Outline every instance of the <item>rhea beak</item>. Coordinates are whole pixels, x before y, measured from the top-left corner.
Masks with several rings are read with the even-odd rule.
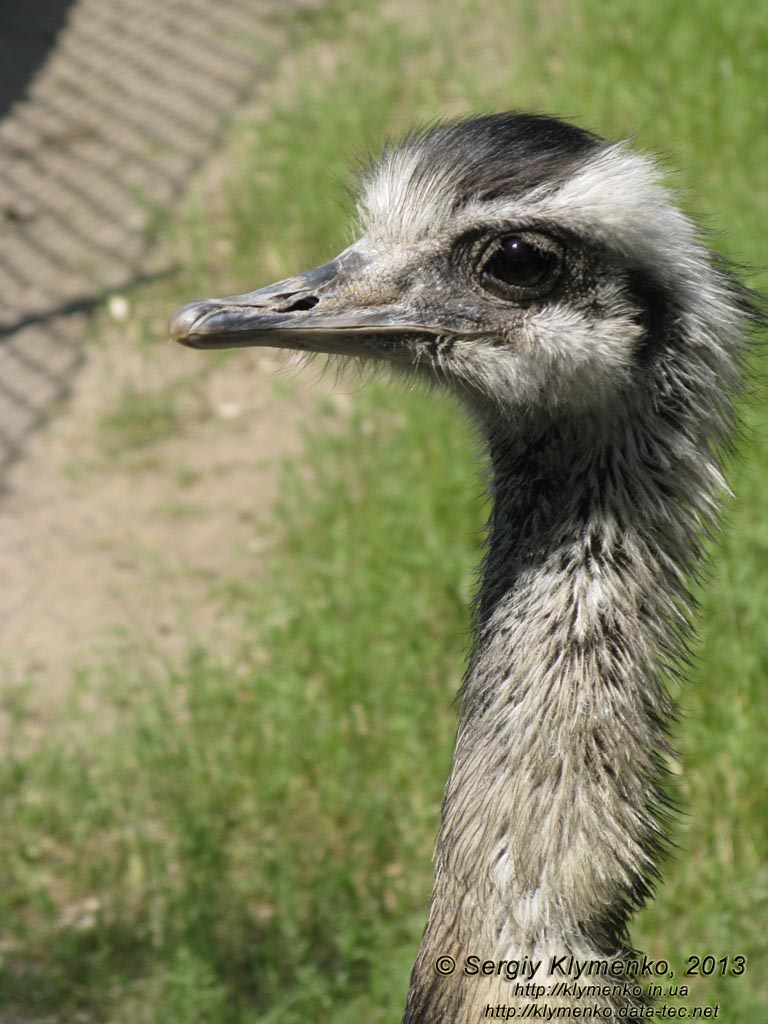
[[[434,335],[438,332],[397,301],[397,293],[390,288],[385,299],[370,270],[370,259],[353,246],[328,264],[253,292],[233,297],[192,302],[178,309],[170,321],[171,338],[193,348],[210,349],[250,346],[278,347],[309,352],[401,358],[403,342],[415,335]]]

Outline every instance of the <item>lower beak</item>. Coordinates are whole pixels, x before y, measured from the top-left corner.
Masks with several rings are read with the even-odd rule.
[[[193,348],[212,349],[248,346],[270,346],[304,351],[354,355],[393,355],[399,337],[435,333],[424,325],[413,324],[406,311],[396,304],[379,305],[373,295],[370,304],[359,299],[368,290],[360,285],[366,263],[361,254],[350,249],[328,264],[253,292],[224,299],[212,299],[189,303],[176,311],[169,324],[172,339]]]

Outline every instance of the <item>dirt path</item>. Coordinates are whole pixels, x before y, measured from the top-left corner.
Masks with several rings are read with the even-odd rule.
[[[46,0],[48,11],[49,52],[29,80],[0,79],[6,106],[13,88],[20,91],[0,123],[0,482],[6,466],[23,452],[27,437],[46,419],[55,403],[65,396],[84,351],[83,319],[77,313],[95,308],[104,294],[169,272],[168,254],[150,242],[186,187],[193,172],[208,158],[237,107],[265,87],[281,54],[291,47],[292,14],[317,0],[221,0],[215,4],[195,0]],[[0,38],[6,56],[20,65],[38,37],[23,19],[0,15]]]
[[[274,498],[278,459],[301,450],[300,428],[312,403],[308,386],[278,377],[272,355],[245,351],[212,370],[210,357],[155,342],[166,335],[167,309],[135,309],[120,290],[138,279],[162,274],[174,261],[167,247],[147,245],[147,225],[180,191],[232,110],[249,90],[258,108],[267,79],[279,78],[279,52],[288,52],[289,23],[273,24],[275,4],[234,0],[215,6],[200,0],[177,0],[159,7],[148,0],[80,0],[32,94],[0,127],[1,138],[14,149],[0,179],[0,201],[8,230],[0,236],[0,296],[3,300],[4,335],[0,340],[0,446],[4,491],[0,504],[0,683],[30,683],[30,709],[41,730],[66,694],[75,669],[104,663],[105,651],[131,650],[131,657],[166,661],[197,637],[227,632],[220,599],[220,579],[248,562],[253,568],[269,538],[253,529]],[[173,28],[183,36],[175,57],[199,48],[209,31],[218,40],[210,90],[191,72],[168,77]],[[257,34],[273,56],[259,60],[241,42],[247,15],[248,33]],[[93,324],[87,310],[104,288],[113,292],[108,311]],[[118,102],[133,91],[154,128],[145,134],[135,106]],[[110,94],[96,86],[112,65],[123,70]],[[197,189],[225,173],[213,160],[199,174]],[[138,444],[134,433],[159,418],[151,444]],[[151,177],[158,161],[150,204],[133,178]],[[117,21],[129,8],[134,32],[113,33]],[[84,69],[75,97],[68,86],[75,65]],[[146,26],[160,9],[174,24]],[[106,52],[92,45],[94,32],[108,36]],[[145,81],[153,60],[162,65],[156,80]],[[197,116],[207,112],[209,122],[199,138]],[[277,395],[287,387],[296,392],[291,403]],[[151,55],[135,52],[147,40]]]
[[[170,347],[144,367],[126,350],[126,332],[112,328],[77,380],[75,391],[67,408],[32,441],[26,458],[13,468],[12,490],[0,507],[0,544],[4,583],[0,596],[0,638],[3,666],[8,679],[33,681],[40,698],[32,707],[48,709],[65,691],[75,667],[100,664],[105,651],[127,645],[135,659],[167,659],[196,639],[226,630],[226,616],[219,617],[218,585],[229,572],[235,577],[244,560],[257,570],[259,550],[270,542],[255,527],[274,498],[277,459],[301,451],[300,430],[309,399],[303,391],[290,402],[276,394],[272,383],[276,366],[268,355],[240,355],[214,373],[193,380],[194,397],[181,414],[181,424],[170,437],[133,449],[130,444],[110,454],[111,432],[98,429],[129,382],[137,382],[151,369],[152,383],[177,381],[191,370]]]

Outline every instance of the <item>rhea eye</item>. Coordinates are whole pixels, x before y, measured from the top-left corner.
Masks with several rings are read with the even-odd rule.
[[[483,274],[494,282],[525,291],[534,291],[538,294],[554,284],[557,277],[561,262],[559,252],[551,245],[544,245],[527,239],[521,236],[509,236],[498,242],[483,267]]]

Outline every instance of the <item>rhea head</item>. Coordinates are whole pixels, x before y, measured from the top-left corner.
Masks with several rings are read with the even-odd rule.
[[[483,413],[514,420],[533,409],[538,415],[624,407],[629,395],[643,390],[649,367],[684,335],[704,337],[710,361],[730,377],[711,324],[714,317],[729,334],[738,331],[734,286],[697,242],[691,223],[669,202],[652,160],[551,117],[510,112],[439,125],[416,133],[389,150],[363,175],[359,195],[360,238],[330,263],[244,295],[187,303],[171,319],[173,338],[198,349],[261,345],[390,363],[450,386]]]

